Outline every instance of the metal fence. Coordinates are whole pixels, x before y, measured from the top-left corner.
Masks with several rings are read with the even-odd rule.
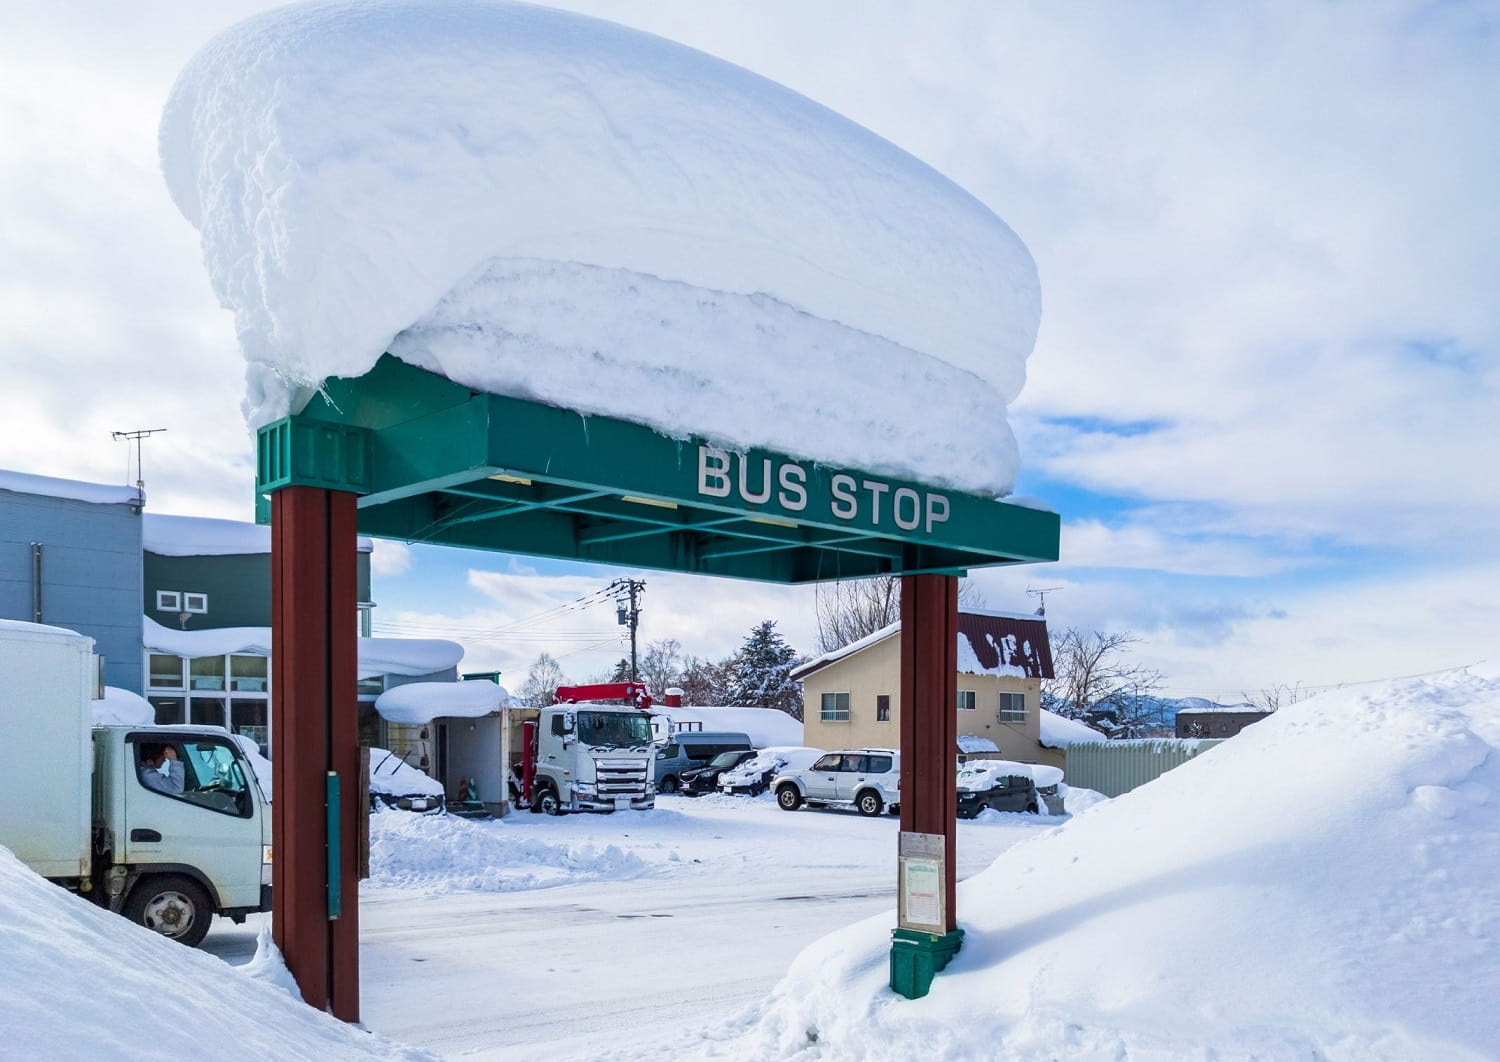
[[[1117,796],[1149,782],[1210,748],[1222,743],[1221,739],[1185,739],[1163,738],[1071,744],[1065,752],[1065,780],[1068,785],[1097,791],[1109,797]]]

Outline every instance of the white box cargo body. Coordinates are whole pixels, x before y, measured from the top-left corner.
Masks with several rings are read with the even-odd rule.
[[[92,639],[61,628],[0,619],[0,748],[5,749],[5,768],[0,773],[0,836],[17,857],[37,872],[49,878],[80,878],[89,875],[91,850],[93,746],[91,736],[91,694],[97,687],[97,673]]]

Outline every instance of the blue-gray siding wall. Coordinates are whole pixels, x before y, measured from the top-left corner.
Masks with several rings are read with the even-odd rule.
[[[101,504],[0,490],[0,618],[33,621],[33,542],[42,544],[42,622],[77,631],[95,639],[95,651],[105,657],[105,683],[143,693],[142,611],[142,532],[140,515],[127,505]]]

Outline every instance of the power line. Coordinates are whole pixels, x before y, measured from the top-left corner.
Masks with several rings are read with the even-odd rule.
[[[1477,662],[1435,669],[1417,673],[1311,685],[1281,683],[1263,684],[1249,684],[1232,687],[1156,687],[1159,691],[1169,693],[1212,693],[1243,694],[1264,689],[1290,688],[1300,692],[1318,692],[1327,690],[1420,678],[1466,670]]]

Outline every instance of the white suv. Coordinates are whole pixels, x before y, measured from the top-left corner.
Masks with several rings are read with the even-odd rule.
[[[770,786],[782,810],[795,811],[805,803],[811,806],[834,804],[853,805],[862,815],[877,816],[885,809],[895,813],[899,807],[900,756],[896,750],[883,748],[867,748],[829,752],[818,759],[809,767],[798,770],[785,770],[773,779]]]

